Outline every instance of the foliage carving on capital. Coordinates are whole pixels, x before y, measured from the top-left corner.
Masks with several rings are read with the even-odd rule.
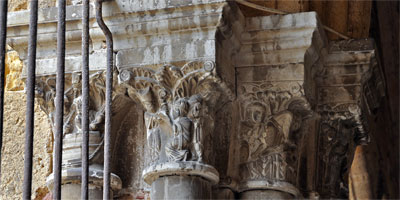
[[[214,62],[210,61],[194,61],[186,64],[182,67],[177,67],[170,65],[166,65],[155,71],[149,68],[143,67],[138,67],[121,70],[119,77],[119,83],[126,87],[128,96],[142,106],[145,111],[145,124],[147,131],[147,145],[150,153],[152,163],[188,161],[206,162],[211,150],[209,144],[204,143],[204,139],[212,137],[214,114],[217,110],[232,98],[232,93],[216,74],[216,67]]]

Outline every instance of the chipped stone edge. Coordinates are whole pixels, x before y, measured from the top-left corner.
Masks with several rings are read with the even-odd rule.
[[[82,168],[78,167],[79,168],[73,168],[63,169],[62,172],[62,184],[73,183],[80,183],[81,181],[81,176]],[[99,188],[103,186],[103,170],[101,166],[99,165],[92,165],[89,169],[89,185],[91,185],[95,187],[99,187]],[[111,188],[113,191],[117,191],[121,189],[122,187],[122,182],[120,178],[115,174],[111,173]],[[51,190],[52,190],[54,181],[54,172],[47,177],[46,181],[47,187]]]

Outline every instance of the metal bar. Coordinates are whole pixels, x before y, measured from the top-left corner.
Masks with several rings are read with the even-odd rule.
[[[65,0],[58,0],[58,9],[57,48],[57,67],[56,90],[56,112],[55,121],[56,129],[55,127],[54,150],[54,155],[53,170],[54,178],[53,199],[61,199],[61,183],[62,161],[62,151],[63,129],[64,100],[64,96],[65,62],[65,27],[66,5]]]
[[[33,0],[35,1],[31,1],[30,8],[29,42],[28,49],[28,69],[26,83],[26,92],[27,96],[26,109],[26,121],[25,140],[24,163],[24,170],[23,193],[23,199],[31,199],[32,181],[32,163],[33,149],[34,127],[34,97],[35,81],[36,59],[37,33],[38,7],[38,0]]]
[[[6,40],[7,18],[7,13],[8,1],[6,0],[0,0],[0,178],[1,176],[1,162],[2,158],[1,153],[2,146],[3,130],[3,118],[4,98],[4,90],[5,64],[6,44]]]
[[[96,19],[99,26],[102,30],[106,38],[107,50],[107,62],[106,85],[106,94],[105,117],[105,124],[104,147],[104,172],[103,193],[103,199],[110,199],[110,172],[111,150],[111,112],[112,98],[113,66],[113,43],[112,34],[104,22],[102,16],[102,0],[95,0],[96,10]]]
[[[82,129],[82,176],[81,181],[82,179],[81,190],[81,199],[85,200],[89,198],[88,192],[88,188],[89,176],[88,178],[89,170],[89,148],[88,150],[89,142],[89,0],[83,0],[82,19],[82,71]]]

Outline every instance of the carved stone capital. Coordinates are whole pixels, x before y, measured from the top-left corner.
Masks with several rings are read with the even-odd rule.
[[[81,178],[81,164],[82,126],[81,122],[82,116],[82,92],[81,77],[80,73],[75,73],[71,74],[66,74],[65,80],[64,107],[63,148],[62,165],[62,184],[79,183]],[[102,188],[103,170],[103,152],[105,112],[105,73],[101,72],[97,72],[90,75],[89,82],[90,91],[89,98],[89,180],[92,186],[98,188]],[[55,112],[56,84],[56,77],[52,75],[47,76],[37,77],[35,89],[37,101],[43,111],[47,114],[53,130],[55,127]],[[120,189],[122,185],[121,181],[117,175],[111,173],[112,189]],[[47,179],[47,183],[50,189],[53,183],[53,175],[51,174]]]
[[[379,106],[379,102],[383,92],[381,91],[382,83],[381,79],[375,79],[371,77],[379,77],[379,73],[372,67],[376,64],[374,48],[372,40],[351,40],[332,43],[329,49],[329,53],[324,62],[324,67],[317,75],[316,79],[318,87],[317,91],[318,97],[318,104],[316,108],[320,116],[318,139],[317,178],[317,189],[322,198],[348,198],[348,184],[347,175],[352,163],[355,149],[357,145],[364,145],[369,143],[368,126],[365,114],[373,112]]]
[[[80,73],[74,73],[72,74],[67,74],[65,80],[64,106],[63,149],[63,167],[73,167],[80,166],[81,162],[81,144],[82,134],[81,119],[82,115],[81,78]],[[102,151],[104,129],[105,87],[105,78],[103,72],[98,72],[91,75],[89,80],[90,84],[89,111],[89,141],[90,145],[89,150],[89,159],[92,164],[96,158]],[[36,98],[40,106],[48,116],[54,131],[55,123],[55,119],[56,77],[54,76],[44,76],[38,78],[36,86]]]
[[[119,81],[127,90],[127,95],[144,107],[145,113],[145,124],[147,131],[147,144],[151,166],[144,170],[144,175],[145,181],[150,184],[155,179],[150,177],[180,173],[179,171],[190,171],[197,175],[207,177],[213,182],[218,182],[218,173],[210,164],[210,155],[212,151],[212,145],[207,141],[211,141],[214,124],[214,114],[219,108],[232,98],[231,92],[216,74],[216,67],[214,62],[210,61],[192,61],[179,68],[171,65],[166,65],[156,70],[146,67],[138,67],[120,70]],[[205,173],[199,173],[204,169],[214,175],[208,177]],[[191,169],[192,165],[198,165]]]
[[[353,159],[355,149],[357,145],[364,145],[369,142],[368,127],[364,116],[359,105],[355,104],[341,104],[334,106],[330,106],[326,105],[318,109],[321,116],[319,128],[319,135],[318,156],[319,161],[317,173],[318,173],[317,180],[320,184],[318,189],[320,194],[322,197],[343,198],[347,196],[348,191],[347,186],[348,182],[346,178]]]
[[[299,131],[302,125],[302,121],[312,113],[310,106],[304,96],[304,90],[299,82],[265,82],[260,84],[256,83],[244,83],[239,90],[240,118],[239,132],[240,150],[240,183],[239,190],[243,191],[257,189],[270,189],[282,191],[289,193],[296,197],[301,196],[297,188],[295,187],[297,175],[297,147]]]
[[[238,191],[250,194],[252,190],[279,191],[285,196],[289,196],[300,199],[303,195],[299,192],[298,175],[300,156],[303,144],[303,139],[309,130],[306,121],[314,114],[313,110],[316,104],[315,91],[316,85],[312,77],[318,67],[319,68],[326,53],[327,40],[321,28],[315,13],[300,13],[291,15],[255,17],[246,19],[245,28],[241,38],[243,45],[236,59],[236,75],[238,116],[235,146],[237,168],[235,170],[239,175],[237,179]]]

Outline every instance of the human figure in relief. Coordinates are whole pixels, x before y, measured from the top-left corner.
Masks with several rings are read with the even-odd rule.
[[[271,115],[266,108],[266,107],[259,103],[253,103],[248,109],[250,116],[251,122],[253,125],[250,131],[248,131],[246,135],[249,146],[249,160],[257,159],[260,155],[271,152],[276,152],[283,147],[280,146],[285,143],[287,139],[289,132],[290,125],[292,118],[292,114],[286,110],[275,115]]]
[[[170,161],[184,161],[188,160],[189,154],[189,147],[192,137],[191,139],[192,133],[191,135],[192,122],[187,116],[189,109],[189,105],[187,100],[183,98],[179,98],[173,103],[171,111],[172,126],[173,132],[173,136],[166,146],[165,149],[167,156]]]
[[[202,111],[201,98],[198,96],[194,96],[191,100],[191,113],[190,113],[193,124],[194,133],[193,134],[193,153],[192,151],[193,156],[193,160],[196,160],[200,162],[203,161],[203,146],[202,142],[203,138],[203,133],[201,119],[201,109]]]

